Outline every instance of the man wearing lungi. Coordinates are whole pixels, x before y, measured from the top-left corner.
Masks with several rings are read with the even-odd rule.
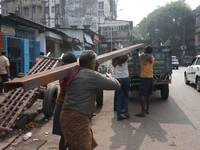
[[[63,135],[65,140],[65,146],[70,150],[91,150],[93,149],[98,145],[93,137],[93,134],[89,124],[90,119],[93,114],[97,92],[99,90],[117,90],[120,88],[120,84],[118,80],[112,77],[111,74],[106,74],[107,77],[95,71],[96,64],[97,60],[96,61],[97,54],[90,50],[86,50],[81,53],[79,60],[80,69],[75,68],[75,73],[71,74],[69,78],[69,82],[67,83],[66,90],[66,94],[62,108],[60,119],[61,126]]]

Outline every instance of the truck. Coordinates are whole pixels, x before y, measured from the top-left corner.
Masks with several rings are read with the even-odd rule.
[[[151,54],[153,55],[155,59],[153,69],[153,75],[154,73],[153,82],[153,91],[160,90],[162,100],[163,99],[168,99],[169,93],[169,84],[171,83],[172,75],[172,63],[170,46],[153,46],[153,50]],[[130,90],[137,90],[139,89],[140,81],[140,62],[137,51],[133,51],[132,53],[132,57],[131,61],[128,62],[129,75],[131,80]]]
[[[150,45],[150,41],[152,46],[153,44],[153,50],[151,54],[154,56],[155,60],[153,70],[154,77],[153,78],[153,91],[160,90],[161,98],[167,100],[169,96],[169,84],[171,83],[172,77],[172,52],[170,48],[170,45],[161,45],[160,41],[153,40],[149,41],[150,40],[146,41],[139,41],[144,43],[143,49],[140,50],[140,52],[144,51],[144,46],[146,45]],[[131,81],[130,86],[130,91],[137,90],[139,90],[140,80],[140,62],[137,51],[132,51],[132,58],[129,62],[128,60],[129,77]],[[106,73],[111,67],[111,63],[107,61],[107,65],[106,63],[100,65],[99,71],[102,73]],[[103,91],[98,91],[97,97],[96,101],[99,106],[103,105]]]

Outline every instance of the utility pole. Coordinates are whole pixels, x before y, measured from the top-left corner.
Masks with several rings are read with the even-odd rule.
[[[110,51],[112,52],[112,27],[111,25],[111,29],[110,32],[111,30],[110,37],[110,43],[111,47],[110,45],[111,49]]]
[[[20,9],[19,7],[20,11],[20,17],[24,16],[23,15],[23,14],[22,10],[23,12],[22,7],[22,0],[20,0],[20,6],[19,4]]]
[[[185,26],[183,26],[183,55],[185,55],[185,48],[186,50],[185,45]]]

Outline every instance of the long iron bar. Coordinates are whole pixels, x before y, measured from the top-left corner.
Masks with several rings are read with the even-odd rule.
[[[23,87],[24,91],[27,91],[47,84],[57,80],[64,77],[68,76],[71,70],[74,66],[78,65],[78,62],[76,62],[71,64],[62,66],[41,72],[27,76],[20,78],[4,83],[4,88],[5,92],[7,92],[16,88]],[[114,51],[104,54],[98,56],[97,59],[100,62],[98,63],[102,63],[114,58],[122,55],[129,52],[142,48],[145,45],[141,43],[142,44],[138,44],[128,47],[124,48]]]

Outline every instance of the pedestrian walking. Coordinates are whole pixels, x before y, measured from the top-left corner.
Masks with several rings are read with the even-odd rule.
[[[142,109],[140,113],[136,114],[136,116],[141,117],[145,117],[145,114],[149,114],[150,96],[152,95],[153,87],[153,67],[155,58],[151,55],[152,51],[152,47],[148,45],[148,46],[145,47],[145,52],[143,53],[138,52],[138,54],[140,61],[140,65],[141,69],[140,76],[141,81],[140,83],[139,92],[141,103],[141,107]]]
[[[1,80],[0,85],[0,95],[4,94],[3,93],[3,83],[8,81],[8,77],[10,77],[10,64],[8,58],[6,56],[6,52],[4,51],[1,52],[0,61],[0,78],[1,78],[0,82]]]
[[[59,143],[59,150],[66,150],[65,146],[64,145],[65,142],[64,139],[61,128],[60,123],[60,114],[66,92],[66,82],[68,78],[69,77],[64,78],[59,80],[60,88],[60,92],[57,99],[56,98],[56,103],[55,108],[53,122],[53,130],[52,132],[53,134],[61,136]],[[75,54],[71,52],[66,52],[68,53],[65,53],[62,59],[63,64],[61,65],[66,65],[72,63],[77,62],[77,59]]]
[[[120,88],[120,84],[118,80],[112,77],[111,74],[106,74],[107,77],[95,71],[96,61],[97,54],[91,50],[87,50],[82,52],[79,58],[79,63],[80,67],[76,66],[73,70],[75,70],[69,76],[66,88],[66,94],[62,108],[60,119],[61,126],[63,135],[65,140],[65,146],[70,150],[90,150],[94,149],[97,145],[96,141],[93,137],[93,133],[90,127],[89,122],[94,109],[97,92],[99,90],[116,90]]]
[[[128,95],[130,88],[130,81],[128,67],[127,61],[131,58],[130,55],[130,53],[127,53],[127,54],[117,57],[112,60],[112,76],[115,78],[119,79],[121,82],[121,86],[119,90],[115,90],[114,106],[114,110],[116,106],[117,114],[117,121],[122,120],[130,117],[129,112],[128,106],[129,104],[129,95]],[[124,109],[125,117],[121,116],[122,106]],[[113,48],[113,51],[117,50],[117,48]]]

